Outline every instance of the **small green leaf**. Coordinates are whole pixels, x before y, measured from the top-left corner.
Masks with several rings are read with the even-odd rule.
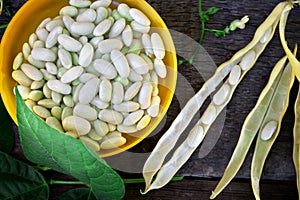
[[[205,14],[210,15],[212,15],[219,11],[219,9],[215,7],[210,7],[206,12],[205,10]]]
[[[14,132],[12,126],[12,121],[5,107],[1,98],[0,99],[0,128],[1,132],[0,143],[0,151],[4,151],[4,152],[8,153],[12,150],[14,143]]]
[[[104,160],[100,158],[98,154],[86,146],[81,142],[52,128],[34,114],[26,105],[16,88],[17,106],[17,116],[19,127],[20,140],[25,156],[32,162],[49,167],[54,170],[71,175],[90,186],[91,190],[97,199],[120,199],[124,196],[125,190],[124,184],[121,178]]]
[[[81,199],[88,200],[96,200],[96,199],[92,192],[89,188],[77,188],[68,191],[59,197],[58,198],[57,200],[83,200]]]
[[[1,176],[0,183],[0,199],[11,199],[26,200],[30,199],[39,200],[43,200],[48,199],[49,195],[49,190],[48,186],[43,177],[40,173],[30,166],[22,162],[15,159],[0,151],[0,178]]]
[[[202,15],[202,19],[205,23],[206,22],[209,20],[209,16],[205,14]]]

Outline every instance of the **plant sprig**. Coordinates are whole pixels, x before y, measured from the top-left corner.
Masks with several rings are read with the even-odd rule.
[[[197,48],[196,48],[191,57],[190,57],[185,61],[189,64],[192,64],[194,58],[199,51],[201,46],[202,45],[205,34],[205,32],[209,32],[214,34],[215,37],[218,37],[225,36],[231,32],[229,31],[233,31],[238,28],[240,29],[244,29],[246,24],[249,20],[248,16],[243,17],[241,20],[235,20],[228,26],[227,26],[223,29],[214,29],[206,28],[206,22],[210,20],[210,15],[212,15],[218,12],[220,10],[219,9],[215,7],[211,7],[209,8],[205,11],[203,11],[202,6],[202,0],[198,0],[198,12],[200,17],[201,23],[201,33]],[[178,66],[184,63],[184,60],[180,59],[179,61],[178,59]]]

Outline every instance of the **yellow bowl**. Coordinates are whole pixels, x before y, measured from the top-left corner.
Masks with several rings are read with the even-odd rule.
[[[33,33],[42,20],[48,17],[54,17],[58,15],[60,8],[68,4],[69,0],[29,0],[15,15],[7,28],[2,39],[0,50],[0,68],[1,72],[0,77],[1,82],[0,87],[1,96],[8,111],[13,120],[17,125],[16,112],[16,108],[15,97],[13,93],[13,89],[16,84],[11,75],[12,71],[12,66],[14,58],[22,49],[22,45],[28,40],[30,34]],[[151,21],[151,27],[156,27],[155,31],[160,33],[164,41],[166,48],[166,55],[164,59],[168,73],[167,78],[159,80],[159,95],[161,98],[161,109],[158,117],[152,119],[148,127],[132,135],[123,135],[127,138],[127,142],[119,148],[99,152],[100,156],[103,157],[111,156],[126,150],[136,145],[151,133],[158,125],[164,116],[171,103],[175,89],[177,77],[177,64],[175,48],[170,34],[165,24],[157,12],[144,0],[118,0],[117,2],[128,4],[130,7],[134,7],[139,9],[147,15]],[[114,7],[115,2],[113,2],[112,7]]]

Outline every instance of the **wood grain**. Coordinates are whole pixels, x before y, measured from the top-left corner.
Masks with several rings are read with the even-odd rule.
[[[145,196],[140,195],[139,190],[144,188],[143,184],[126,184],[126,199],[207,199],[222,175],[237,142],[243,121],[255,104],[258,97],[268,80],[269,75],[275,63],[284,55],[277,32],[274,37],[259,59],[256,65],[245,77],[237,89],[231,101],[226,108],[224,125],[221,130],[220,137],[210,153],[203,158],[199,158],[200,146],[189,160],[177,174],[187,177],[182,181],[172,182],[160,190],[151,192]],[[201,70],[212,72],[211,68],[219,65],[230,58],[238,50],[245,46],[251,40],[256,29],[259,25],[268,15],[279,1],[275,0],[262,1],[256,0],[249,1],[243,0],[203,0],[203,10],[213,6],[220,8],[219,12],[212,16],[207,24],[208,28],[222,29],[235,19],[239,19],[246,15],[250,16],[250,20],[245,30],[238,30],[225,37],[215,38],[212,34],[207,33],[203,42],[203,54],[208,54],[207,60],[201,65]],[[284,118],[280,134],[271,151],[266,163],[262,177],[262,199],[297,199],[294,168],[292,161],[292,132],[294,116],[292,107],[295,99],[298,86],[295,84],[291,92],[290,105]],[[178,69],[179,74],[182,78],[177,84],[176,93],[164,122],[155,133],[127,152],[107,159],[109,164],[134,169],[135,174],[120,172],[123,177],[141,177],[140,170],[147,155],[154,147],[158,140],[171,124],[184,104],[193,93],[200,89],[206,79],[201,76],[198,68],[193,65],[183,64]],[[199,40],[201,29],[198,11],[198,1],[194,0],[181,1],[177,0],[147,0],[157,11],[164,20],[170,30],[181,33],[195,42]],[[217,199],[254,199],[250,186],[249,173],[253,149],[253,145],[244,164],[234,180]],[[300,17],[299,8],[296,7],[289,18],[286,30],[286,37],[290,46],[300,41]],[[5,0],[4,3],[13,14],[27,1],[24,0]],[[51,199],[55,199],[59,195],[71,188],[79,186],[51,186]],[[50,171],[44,175],[48,178],[73,180],[71,177]],[[176,41],[177,47],[181,49],[180,45],[185,45],[185,56],[195,50],[181,41]],[[8,23],[11,18],[5,11],[0,17],[0,24]],[[137,162],[126,162],[127,156],[142,155]],[[22,157],[20,151],[15,150],[13,155]],[[213,128],[208,134],[213,134],[218,128]],[[198,118],[203,108],[195,118],[194,123]],[[1,38],[4,32],[0,29]],[[223,123],[221,119],[218,124]],[[180,59],[183,55],[178,55]]]

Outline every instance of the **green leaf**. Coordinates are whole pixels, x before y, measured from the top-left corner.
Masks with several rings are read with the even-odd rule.
[[[16,96],[17,98],[17,116],[19,127],[19,131],[21,143],[25,156],[32,162],[52,168],[54,170],[71,175],[90,186],[91,190],[97,199],[120,199],[124,196],[125,190],[124,184],[121,178],[104,160],[100,158],[98,154],[86,146],[81,142],[52,128],[34,114],[26,105],[22,99],[18,91],[17,92]]]
[[[215,7],[210,7],[206,12],[205,10],[205,14],[210,15],[212,15],[219,11],[219,9]]]
[[[81,199],[88,200],[96,200],[96,199],[92,192],[89,188],[77,188],[68,191],[59,197],[58,198],[57,200],[83,200]]]
[[[8,153],[12,150],[14,143],[14,132],[12,126],[12,121],[5,107],[1,98],[0,99],[0,128],[1,132],[0,143],[0,151],[4,151],[4,152]]]
[[[8,199],[25,200],[32,199],[37,200],[42,199],[40,200],[48,199],[49,195],[49,190],[48,186],[43,177],[40,173],[30,166],[22,162],[15,159],[0,151],[0,178],[1,176],[0,183],[0,199]]]
[[[205,23],[206,22],[209,20],[209,16],[205,14],[202,15],[202,19]]]

